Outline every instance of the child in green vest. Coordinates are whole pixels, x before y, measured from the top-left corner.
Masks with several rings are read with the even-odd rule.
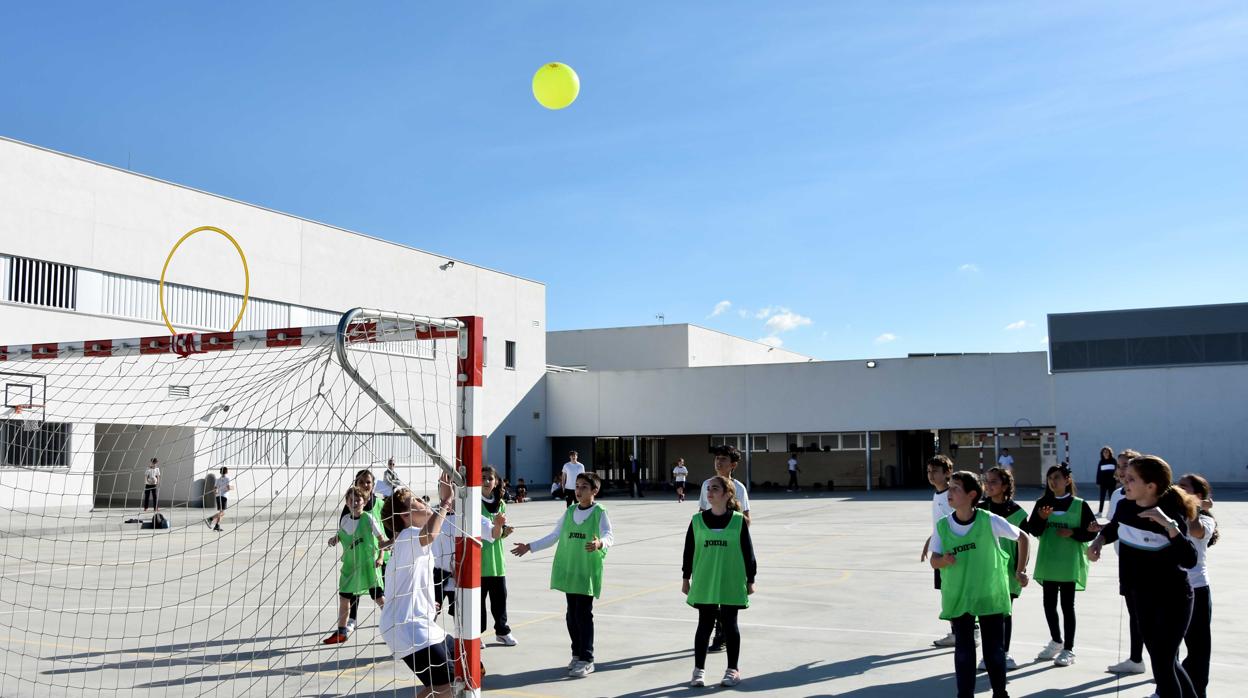
[[[603,584],[603,561],[613,540],[612,528],[605,508],[594,502],[602,484],[597,474],[590,472],[577,475],[575,487],[576,505],[570,506],[556,524],[553,531],[542,539],[529,543],[518,543],[512,550],[513,555],[520,556],[558,544],[551,569],[551,588],[565,593],[567,602],[566,622],[571,641],[572,659],[568,666],[569,676],[583,678],[594,671],[593,641],[594,631],[592,608],[594,599],[600,597]]]
[[[977,476],[968,470],[952,473],[948,487],[948,500],[954,512],[938,521],[930,540],[931,566],[940,573],[942,604],[940,618],[952,622],[955,638],[955,669],[958,698],[971,698],[975,691],[975,652],[974,629],[977,617],[981,628],[983,657],[995,698],[1008,698],[1005,673],[1004,618],[1011,613],[1010,578],[1016,578],[1021,586],[1026,586],[1027,579],[1023,568],[1008,568],[1009,556],[1002,546],[1003,540],[1018,540],[1022,560],[1027,556],[1027,540],[1020,530],[1001,517],[975,507],[983,492]]]
[[[1000,516],[1016,527],[1020,527],[1027,517],[1026,511],[1014,501],[1015,484],[1012,472],[1007,468],[993,467],[986,472],[984,482],[984,498],[979,502],[978,507]],[[1019,597],[1026,575],[1028,546],[1024,545],[1021,549],[1017,542],[1009,539],[1001,539],[1000,544],[1009,557],[1007,561],[1007,570],[1017,570],[1019,574],[1010,578],[1010,587],[1011,609],[1014,601]],[[1003,645],[1005,653],[1005,664],[1007,671],[1018,668],[1016,660],[1009,654],[1012,636],[1012,613],[1004,618]],[[986,666],[981,660],[979,668],[982,672]]]
[[[327,541],[331,547],[341,542],[343,546],[343,554],[339,585],[339,608],[337,630],[324,640],[322,644],[338,644],[346,641],[350,632],[347,625],[351,603],[367,592],[380,608],[384,606],[381,571],[383,532],[379,519],[370,511],[365,510],[365,494],[354,485],[347,490],[344,498],[349,512],[340,519],[337,533]]]
[[[1089,565],[1084,552],[1100,527],[1089,505],[1077,496],[1069,465],[1064,463],[1049,468],[1046,474],[1046,491],[1033,508],[1031,516],[1022,526],[1023,530],[1039,539],[1034,578],[1043,586],[1043,603],[1052,641],[1037,655],[1037,660],[1052,660],[1056,666],[1065,667],[1075,663],[1074,644],[1076,621],[1074,605],[1075,593],[1086,588]],[[1057,606],[1060,595],[1064,636],[1059,630]]]
[[[748,527],[735,496],[735,488],[730,478],[717,475],[708,480],[706,492],[710,507],[694,515],[686,532],[682,569],[683,576],[682,593],[686,594],[686,602],[698,610],[699,618],[694,640],[695,664],[690,686],[705,687],[705,663],[713,627],[718,623],[727,649],[727,667],[721,685],[729,687],[739,685],[741,678],[738,666],[741,639],[737,620],[738,611],[749,606],[748,596],[755,591],[756,562]]]
[[[376,482],[371,470],[366,468],[357,471],[354,481],[354,486],[361,492],[365,499],[364,510],[372,513],[374,517],[383,522],[383,530],[387,536],[387,540],[391,537],[381,513],[384,500],[378,493],[375,487]],[[357,596],[351,601],[348,620],[346,626],[348,635],[355,630],[357,624],[359,600]],[[381,570],[381,576],[383,580],[387,563],[390,557],[390,553],[387,549],[383,554]],[[344,506],[340,516],[347,516],[349,512],[348,507]],[[382,587],[384,592],[384,582]]]
[[[505,573],[503,538],[511,533],[512,527],[506,525],[506,506],[501,478],[495,468],[488,466],[483,469],[482,484],[482,513],[489,522],[489,529],[501,529],[502,536],[496,536],[483,543],[481,565],[481,633],[486,631],[486,607],[488,598],[490,611],[494,618],[494,627],[497,641],[505,646],[515,646],[519,643],[511,634],[507,614],[507,590]]]

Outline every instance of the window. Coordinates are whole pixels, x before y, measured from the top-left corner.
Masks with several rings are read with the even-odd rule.
[[[76,309],[77,268],[73,266],[12,256],[9,260],[8,286],[5,290],[5,299],[12,302],[58,308]]]
[[[863,450],[863,435],[860,433],[847,433],[845,434],[841,434],[841,447],[845,450]]]
[[[505,343],[505,368],[514,370],[516,367],[516,342],[508,340]]]
[[[223,428],[215,430],[214,456],[217,466],[244,466],[285,465],[287,461],[287,432],[274,430],[233,429]]]
[[[22,467],[68,467],[70,459],[69,452],[69,425],[65,423],[53,423],[17,420],[4,420],[0,429],[0,438],[4,439],[0,453],[3,457],[3,465]]]
[[[768,437],[764,435],[751,436],[752,443],[750,449],[754,452],[768,452]]]
[[[819,440],[818,442],[821,450],[825,451],[840,450],[842,447],[842,439],[840,434],[824,434],[819,436]]]
[[[710,448],[713,449],[722,445],[727,445],[735,447],[743,452],[745,444],[743,435],[714,435],[710,437]]]

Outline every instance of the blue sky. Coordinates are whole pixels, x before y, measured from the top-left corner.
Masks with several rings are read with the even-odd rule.
[[[551,329],[675,322],[692,322],[824,358],[892,356],[914,351],[1013,351],[1042,349],[1046,312],[1244,301],[1248,242],[1248,6],[1241,2],[715,2],[245,3],[23,3],[7,7],[0,29],[0,134],[543,281]],[[566,61],[581,74],[582,92],[574,106],[557,113],[539,108],[528,91],[532,72],[548,60]]]

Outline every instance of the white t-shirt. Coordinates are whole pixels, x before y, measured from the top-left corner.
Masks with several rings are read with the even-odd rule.
[[[1023,532],[1003,518],[986,510],[975,509],[975,517],[985,515],[989,516],[993,535],[997,538],[1004,538],[1016,541]],[[954,535],[964,536],[968,533],[975,522],[974,517],[969,525],[957,522],[952,513],[946,517],[949,521],[950,528]],[[934,527],[931,538],[930,553],[939,554],[943,553],[943,545],[940,537]]]
[[[1208,586],[1209,584],[1206,559],[1207,548],[1210,540],[1216,529],[1216,521],[1213,517],[1201,514],[1198,519],[1205,531],[1204,537],[1199,539],[1192,537],[1191,540],[1197,552],[1197,564],[1187,571],[1190,584],[1193,589]]]
[[[790,458],[787,462],[789,472],[794,472],[797,470],[798,462],[795,458]]]
[[[1121,487],[1120,487],[1111,493],[1107,517],[1112,520],[1118,505],[1125,497],[1125,490]]]
[[[688,468],[684,465],[673,467],[673,472],[676,482],[682,483],[686,482],[688,473]]]
[[[737,500],[741,507],[741,512],[746,513],[750,511],[748,495],[746,488],[742,483],[734,478],[733,480],[735,492]],[[699,504],[700,510],[707,510],[711,508],[707,496],[707,490],[710,478],[707,478],[702,484],[700,493]]]
[[[381,526],[376,517],[370,516],[366,517],[354,518],[348,514],[341,517],[339,524],[339,528],[349,536],[354,535],[358,526],[360,521],[366,519],[369,521],[375,535],[380,539],[385,540],[385,536]]]
[[[1012,455],[1005,454],[998,457],[998,465],[1008,470],[1012,470],[1012,467],[1014,463],[1014,459]]]
[[[227,475],[220,475],[216,481],[216,496],[221,497],[226,497],[230,488],[230,484],[231,478]]]
[[[441,642],[446,636],[444,630],[433,621],[436,610],[433,575],[433,546],[421,546],[419,540],[420,530],[413,527],[401,531],[395,541],[385,575],[385,604],[381,611],[379,629],[384,640],[395,656],[399,660],[419,650]]]
[[[947,489],[938,492],[934,492],[932,500],[932,515],[933,527],[941,519],[946,517],[953,512],[953,508],[948,501],[948,487]]]
[[[613,530],[606,510],[596,503],[588,509],[582,509],[578,503],[574,505],[573,519],[575,524],[579,525],[584,523],[596,509],[600,509],[599,530],[599,537],[602,541],[604,549],[608,548],[614,543]],[[556,522],[552,531],[546,536],[529,544],[530,551],[538,551],[551,546],[558,542],[566,512]]]
[[[160,476],[160,468],[153,466],[146,469],[145,474],[145,484],[149,485],[153,485],[157,484]]]
[[[563,466],[562,472],[565,476],[565,482],[564,487],[569,490],[574,490],[577,476],[585,472],[584,464],[578,462],[572,462],[570,461]]]
[[[455,539],[459,533],[459,524],[456,514],[450,514],[446,517],[439,535],[432,543],[432,549],[436,567],[448,572],[453,571],[455,544]],[[482,537],[485,542],[493,542],[492,529],[492,523],[483,515],[480,520],[482,529]],[[449,580],[446,587],[449,590],[454,588],[453,580]]]

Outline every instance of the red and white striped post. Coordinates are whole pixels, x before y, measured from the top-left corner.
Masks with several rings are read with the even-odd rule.
[[[480,695],[482,679],[481,646],[481,602],[480,575],[481,559],[482,461],[484,434],[482,400],[483,378],[483,318],[475,316],[457,317],[463,324],[457,368],[457,385],[460,391],[462,419],[456,438],[457,469],[464,475],[464,487],[459,489],[459,501],[455,504],[460,527],[456,535],[456,641],[459,651],[454,673],[464,686],[458,695],[475,697]]]
[[[1068,465],[1070,464],[1070,449],[1069,432],[1059,432],[1059,435],[1063,438],[1064,444],[1064,463]]]

